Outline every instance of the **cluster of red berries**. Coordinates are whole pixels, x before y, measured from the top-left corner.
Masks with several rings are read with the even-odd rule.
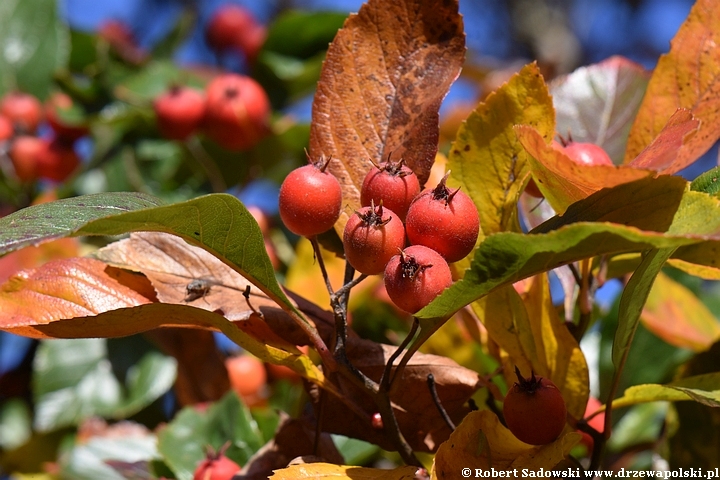
[[[374,166],[366,176],[361,187],[361,207],[347,222],[343,236],[343,243],[346,259],[357,272],[369,275],[384,273],[385,287],[390,298],[398,308],[413,314],[426,305],[453,282],[448,264],[462,259],[473,250],[479,234],[479,218],[477,210],[471,199],[459,189],[451,190],[446,186],[447,174],[434,189],[422,192],[416,174],[401,161],[393,162],[388,159],[384,164]],[[342,190],[338,180],[326,169],[330,161],[322,157],[318,163],[300,167],[289,174],[280,188],[279,211],[281,218],[288,229],[299,235],[311,237],[331,229],[340,216],[342,204]]]
[[[74,142],[89,132],[88,124],[84,121],[72,122],[65,119],[61,111],[74,109],[73,100],[66,94],[59,92],[53,93],[43,105],[37,97],[20,91],[15,91],[5,94],[0,101],[0,141],[6,148],[18,180],[24,183],[29,183],[39,179],[45,179],[61,182],[70,176],[81,162],[74,149]],[[49,138],[41,138],[36,135],[38,127],[43,121],[47,121],[54,134]]]
[[[250,77],[233,73],[226,73],[218,76],[208,83],[203,93],[189,87],[176,85],[156,98],[153,104],[159,131],[166,138],[174,140],[183,140],[199,130],[224,148],[237,151],[250,149],[269,132],[270,102],[262,86]]]

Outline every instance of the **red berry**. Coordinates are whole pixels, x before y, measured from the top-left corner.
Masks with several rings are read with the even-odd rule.
[[[10,147],[9,155],[15,170],[16,175],[21,182],[30,182],[38,179],[38,160],[41,150],[46,148],[44,141],[37,137],[23,135],[15,138]]]
[[[447,173],[436,188],[421,194],[411,203],[406,219],[406,228],[409,241],[414,245],[424,245],[438,252],[450,263],[460,260],[469,254],[473,249],[479,233],[479,217],[477,209],[471,199],[459,189],[451,192],[445,184]]]
[[[60,139],[55,139],[51,141],[42,140],[42,147],[38,153],[37,164],[38,177],[49,179],[57,182],[61,182],[68,178],[75,170],[80,163],[79,158],[73,148],[72,144]]]
[[[146,52],[138,46],[137,42],[132,32],[127,24],[120,20],[112,19],[106,21],[99,26],[98,35],[101,39],[105,40],[118,56],[128,62],[135,64],[141,64],[147,57]]]
[[[205,32],[206,40],[210,47],[219,52],[235,49],[242,51],[250,60],[254,59],[265,39],[266,31],[265,27],[259,24],[250,11],[240,5],[228,4],[220,7],[213,15],[207,25]]]
[[[388,262],[405,245],[405,230],[401,220],[393,211],[381,205],[375,207],[373,202],[372,206],[362,208],[351,217],[346,224],[343,236],[343,243],[346,259],[355,270],[368,275],[374,275],[383,272]]]
[[[9,119],[15,125],[15,129],[22,133],[34,133],[42,119],[42,106],[39,100],[32,95],[17,91],[5,95],[0,102],[0,113]]]
[[[163,137],[175,140],[184,140],[198,129],[204,117],[205,111],[205,99],[201,93],[189,87],[175,85],[154,100],[153,105],[157,120],[158,129]]]
[[[384,425],[381,414],[377,412],[372,415],[371,420],[371,426],[376,430],[382,430],[384,429]]]
[[[208,448],[207,457],[199,463],[194,473],[193,480],[231,480],[235,474],[237,474],[242,467],[224,455],[224,452],[227,447],[223,447],[217,453]]]
[[[415,313],[427,305],[445,289],[452,284],[452,276],[448,264],[442,256],[430,248],[420,245],[413,245],[405,249],[399,254],[392,257],[385,268],[384,284],[388,295],[395,305],[406,312]]]
[[[8,118],[3,115],[0,115],[0,142],[12,138],[14,132],[14,128],[12,122]]]
[[[264,90],[254,79],[238,74],[224,74],[217,77],[206,86],[206,113],[203,127],[206,135],[225,148],[232,150],[248,150],[259,142],[269,131],[268,124],[270,109],[269,100]]]
[[[571,141],[565,146],[564,151],[569,157],[577,163],[583,165],[605,165],[614,166],[613,162],[603,148],[597,145],[591,143],[577,142],[573,142]]]
[[[225,360],[225,365],[228,372],[231,387],[245,402],[249,406],[254,406],[260,404],[264,399],[264,389],[267,382],[267,374],[263,362],[248,353],[234,357],[230,357]]]
[[[417,177],[411,169],[404,164],[403,160],[394,163],[389,160],[379,166],[374,166],[365,177],[361,189],[361,206],[367,206],[374,202],[376,206],[381,204],[394,212],[404,221],[411,202],[420,192],[420,186]]]
[[[75,107],[74,103],[71,97],[64,93],[60,92],[55,92],[47,101],[45,105],[45,117],[56,135],[68,141],[72,141],[89,134],[89,129],[86,121],[82,120],[74,121],[69,121],[61,118],[62,114],[58,114],[58,111],[65,112],[71,112]]]
[[[292,232],[298,235],[310,237],[320,234],[332,228],[340,216],[342,204],[342,189],[337,179],[326,170],[329,160],[320,159],[319,165],[309,164],[294,170],[287,176],[280,187],[279,198],[279,214],[286,227]]]
[[[536,377],[533,372],[530,378],[523,378],[517,366],[515,370],[518,380],[511,388],[506,395],[503,406],[503,415],[508,428],[519,440],[532,445],[542,445],[550,443],[557,439],[565,427],[567,414],[564,400],[561,393],[551,380],[541,377]]]

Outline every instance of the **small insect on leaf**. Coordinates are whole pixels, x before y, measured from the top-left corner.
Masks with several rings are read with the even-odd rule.
[[[209,292],[211,288],[210,284],[207,280],[201,279],[195,279],[188,283],[186,290],[186,295],[184,299],[185,302],[191,302],[197,299],[205,297]]]

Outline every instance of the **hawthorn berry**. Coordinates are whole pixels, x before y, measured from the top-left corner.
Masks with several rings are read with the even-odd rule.
[[[206,85],[206,109],[203,125],[203,129],[207,136],[225,148],[231,150],[248,150],[257,144],[269,131],[269,123],[270,104],[266,93],[256,81],[247,76],[231,73],[226,73],[218,76]]]
[[[414,245],[424,245],[438,252],[450,263],[455,262],[465,257],[473,250],[479,234],[479,215],[472,199],[458,188],[452,192],[446,185],[449,171],[434,189],[422,193],[411,203],[406,219],[406,229],[409,241]]]
[[[228,374],[231,387],[245,402],[249,406],[259,405],[265,396],[263,390],[267,383],[267,374],[263,362],[257,358],[249,354],[243,354],[237,356],[229,357],[225,360],[225,364]]]
[[[331,159],[326,160],[323,156],[317,164],[312,163],[298,168],[289,173],[281,185],[279,193],[279,213],[282,221],[289,230],[298,235],[310,237],[320,234],[332,228],[340,216],[342,204],[342,189],[337,178],[327,171],[327,167]]]
[[[198,129],[205,115],[205,99],[201,93],[191,88],[174,84],[169,90],[156,97],[153,103],[153,107],[156,115],[158,129],[163,137],[174,140],[184,140]]]
[[[67,120],[64,116],[74,115],[78,114],[77,107],[70,96],[62,92],[54,92],[45,103],[45,117],[56,135],[68,141],[73,141],[88,134],[89,130],[87,122],[81,119],[74,121]]]
[[[196,468],[194,473],[193,480],[231,480],[235,474],[239,472],[242,467],[225,455],[225,452],[230,443],[228,443],[215,453],[212,448],[208,447],[207,451],[206,458],[201,461]]]
[[[542,445],[550,443],[557,439],[565,427],[567,414],[565,402],[560,391],[553,382],[548,379],[531,374],[530,378],[524,378],[521,374],[519,368],[515,366],[515,372],[518,379],[507,393],[503,406],[503,415],[508,428],[519,440],[532,445]]]
[[[583,142],[577,142],[569,141],[564,148],[564,152],[573,160],[577,163],[583,165],[606,165],[613,166],[614,164],[604,149],[596,144]]]
[[[38,159],[41,151],[46,147],[43,140],[37,137],[26,135],[22,135],[15,138],[10,145],[9,156],[13,165],[16,175],[21,182],[31,182],[37,179],[39,174],[38,167]]]
[[[0,114],[0,142],[11,139],[14,134],[14,128],[12,122],[5,116]]]
[[[411,169],[405,165],[403,160],[393,163],[389,160],[381,165],[374,165],[364,178],[361,188],[361,206],[370,206],[372,201],[376,206],[381,204],[394,212],[404,221],[411,202],[420,192],[420,185],[417,177]]]
[[[383,272],[388,262],[405,244],[405,230],[401,220],[393,211],[381,205],[376,206],[372,201],[371,206],[363,207],[350,217],[345,227],[343,235],[343,243],[346,259],[355,270],[368,275],[374,275]]]
[[[449,266],[443,257],[432,249],[422,245],[412,245],[391,258],[385,269],[384,276],[384,283],[388,296],[397,307],[409,313],[415,313],[427,305],[445,289],[452,284],[452,277]]]
[[[236,49],[242,51],[249,60],[253,60],[256,56],[266,37],[266,28],[258,22],[249,10],[239,5],[228,4],[222,6],[212,15],[205,29],[205,37],[208,44],[211,48],[218,52]]]
[[[0,113],[11,121],[19,133],[31,134],[35,132],[43,117],[42,105],[38,99],[32,95],[19,91],[16,91],[5,94],[0,101]]]
[[[59,138],[51,140],[42,140],[42,148],[39,150],[37,158],[37,172],[39,177],[44,178],[58,182],[62,182],[70,176],[80,164],[80,160],[71,143]]]

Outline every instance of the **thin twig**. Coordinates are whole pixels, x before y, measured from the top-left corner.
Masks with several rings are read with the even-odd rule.
[[[225,192],[227,189],[227,184],[217,164],[204,148],[196,136],[192,136],[184,142],[187,149],[203,170],[210,183],[213,192]]]
[[[439,398],[435,383],[434,375],[430,372],[427,376],[427,382],[430,393],[433,401],[440,414],[445,422],[453,432],[456,428],[454,423],[442,405],[440,398]]]
[[[389,358],[386,365],[379,383],[381,391],[389,392],[394,381],[400,372],[398,367],[392,377],[391,374],[394,362],[405,349],[415,336],[416,332],[419,327],[419,323],[418,319],[414,317],[412,327],[401,344],[397,348]]]

